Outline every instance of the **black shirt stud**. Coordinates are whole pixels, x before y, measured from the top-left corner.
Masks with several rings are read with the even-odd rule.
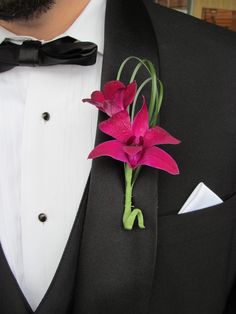
[[[42,213],[38,215],[38,218],[40,222],[46,222],[47,218],[47,216],[43,213]]]
[[[42,115],[42,117],[45,121],[49,121],[50,119],[50,114],[48,112],[44,112]]]

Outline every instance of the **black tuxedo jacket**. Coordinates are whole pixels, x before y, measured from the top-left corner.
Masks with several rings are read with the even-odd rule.
[[[160,115],[160,124],[183,142],[179,145],[166,148],[178,162],[180,167],[180,175],[175,177],[163,172],[159,172],[147,167],[142,171],[135,188],[134,202],[143,209],[146,222],[146,230],[124,231],[121,226],[121,220],[124,198],[124,183],[122,165],[109,158],[102,158],[94,161],[91,175],[90,190],[82,240],[80,264],[80,279],[78,283],[78,303],[82,313],[91,314],[213,314],[236,313],[235,301],[236,295],[233,289],[236,273],[236,190],[236,34],[232,32],[155,4],[149,0],[140,1],[134,0],[108,2],[107,12],[105,50],[103,73],[103,82],[114,78],[119,65],[123,59],[131,55],[148,58],[154,62],[164,86],[164,100]],[[223,204],[192,213],[177,215],[178,211],[193,190],[201,180],[225,200]],[[103,134],[98,134],[97,143],[104,140]]]
[[[166,150],[176,159],[180,167],[180,175],[175,176],[147,167],[143,168],[134,189],[134,203],[144,210],[146,230],[125,231],[121,223],[124,200],[124,179],[122,163],[104,157],[94,160],[89,181],[70,238],[54,279],[44,299],[35,313],[40,314],[231,314],[236,313],[236,169],[236,34],[232,32],[175,11],[156,5],[150,0],[108,0],[107,4],[104,60],[102,78],[102,83],[115,78],[119,65],[126,57],[133,55],[152,60],[158,70],[158,74],[164,85],[164,99],[160,116],[160,125],[182,141],[181,145],[165,146]],[[0,257],[0,314],[27,314],[32,313],[16,285],[2,253]],[[176,215],[189,195],[201,180],[224,200],[222,204],[191,213]],[[96,139],[97,144],[109,138],[98,131]],[[126,74],[122,79],[127,82],[130,75]],[[100,112],[99,122],[106,117]],[[138,79],[144,79],[144,72]]]

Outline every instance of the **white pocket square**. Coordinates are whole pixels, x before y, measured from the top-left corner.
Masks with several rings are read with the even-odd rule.
[[[194,211],[200,210],[205,208],[223,203],[223,200],[219,197],[210,189],[202,182],[200,182],[191,194],[178,213],[178,214],[182,214]]]

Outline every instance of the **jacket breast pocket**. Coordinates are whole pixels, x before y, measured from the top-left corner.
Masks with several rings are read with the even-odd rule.
[[[185,314],[222,314],[236,273],[236,194],[221,204],[210,207],[194,212],[178,215],[174,215],[159,217],[158,222],[158,242],[156,275],[154,287],[155,302],[160,314],[178,313]]]
[[[223,233],[235,228],[236,218],[236,193],[224,202],[220,204],[206,208],[191,212],[182,214],[176,215],[163,216],[158,218],[159,236],[159,240],[160,244],[164,244],[189,241],[200,238],[207,237],[215,233]]]

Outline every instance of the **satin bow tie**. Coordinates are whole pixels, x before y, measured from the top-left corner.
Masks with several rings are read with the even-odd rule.
[[[59,64],[72,64],[86,66],[92,65],[96,63],[97,51],[97,45],[91,42],[81,42],[68,36],[50,42],[43,45],[40,41],[36,41],[28,40],[24,41],[22,45],[15,44],[8,41],[4,41],[0,46],[0,72],[4,72],[9,70],[17,66],[49,66]]]

